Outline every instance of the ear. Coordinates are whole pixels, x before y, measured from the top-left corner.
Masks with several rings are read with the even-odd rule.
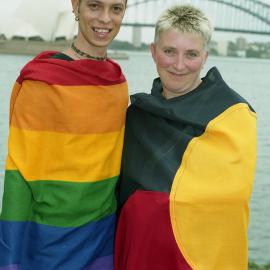
[[[76,17],[78,15],[79,11],[79,0],[71,0],[72,4],[73,12],[75,15]]]
[[[152,56],[153,59],[156,64],[156,48],[157,50],[156,45],[155,43],[151,43],[149,46]]]

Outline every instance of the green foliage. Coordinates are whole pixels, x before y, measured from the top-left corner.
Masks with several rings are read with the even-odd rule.
[[[255,50],[251,48],[247,50],[246,55],[247,57],[256,58],[260,58],[261,52],[257,50]]]
[[[140,51],[149,51],[148,44],[142,43],[140,48],[136,48],[133,44],[127,41],[112,40],[114,41],[110,44],[109,49],[115,50],[119,49],[120,50],[128,50],[135,51],[133,50]]]
[[[270,263],[269,263],[265,265],[259,265],[254,262],[249,262],[249,270],[270,270]]]

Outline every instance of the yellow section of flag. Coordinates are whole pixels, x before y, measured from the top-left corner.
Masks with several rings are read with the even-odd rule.
[[[119,175],[120,169],[124,132],[124,128],[119,132],[113,132],[109,133],[84,135],[59,133],[55,132],[46,132],[23,130],[17,128],[11,127],[9,141],[9,153],[6,164],[6,170],[19,170],[22,175],[27,181],[38,180],[58,180],[80,182],[92,182],[107,179]]]

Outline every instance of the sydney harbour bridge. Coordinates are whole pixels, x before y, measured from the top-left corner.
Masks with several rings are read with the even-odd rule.
[[[128,0],[128,5],[123,22],[123,28],[127,34],[132,33],[132,39],[135,46],[140,47],[142,37],[148,37],[148,33],[152,32],[155,23],[158,17],[164,9],[176,4],[191,4],[203,10],[213,23],[215,31],[223,31],[223,32],[270,36],[270,0]],[[57,6],[55,0],[22,0],[21,4],[16,11],[16,14],[12,20],[0,20],[0,37],[4,35],[8,39],[13,39],[13,37],[19,37],[28,40],[38,37],[45,41],[72,40],[77,33],[77,23],[74,19],[74,15],[71,11],[71,6],[70,1],[64,0],[57,0]],[[48,21],[48,13],[50,15]]]
[[[196,6],[203,10],[211,20],[213,23],[215,31],[242,33],[257,35],[268,35],[270,38],[270,5],[266,1],[258,0],[192,0],[186,1],[182,0],[128,0],[128,6],[123,23],[124,27],[133,27],[133,39],[140,43],[141,32],[146,28],[153,27],[162,10],[176,4],[191,4]]]

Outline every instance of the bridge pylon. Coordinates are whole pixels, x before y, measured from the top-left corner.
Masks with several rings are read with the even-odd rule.
[[[140,26],[133,26],[132,31],[132,42],[135,48],[140,48],[142,44],[142,27]]]

